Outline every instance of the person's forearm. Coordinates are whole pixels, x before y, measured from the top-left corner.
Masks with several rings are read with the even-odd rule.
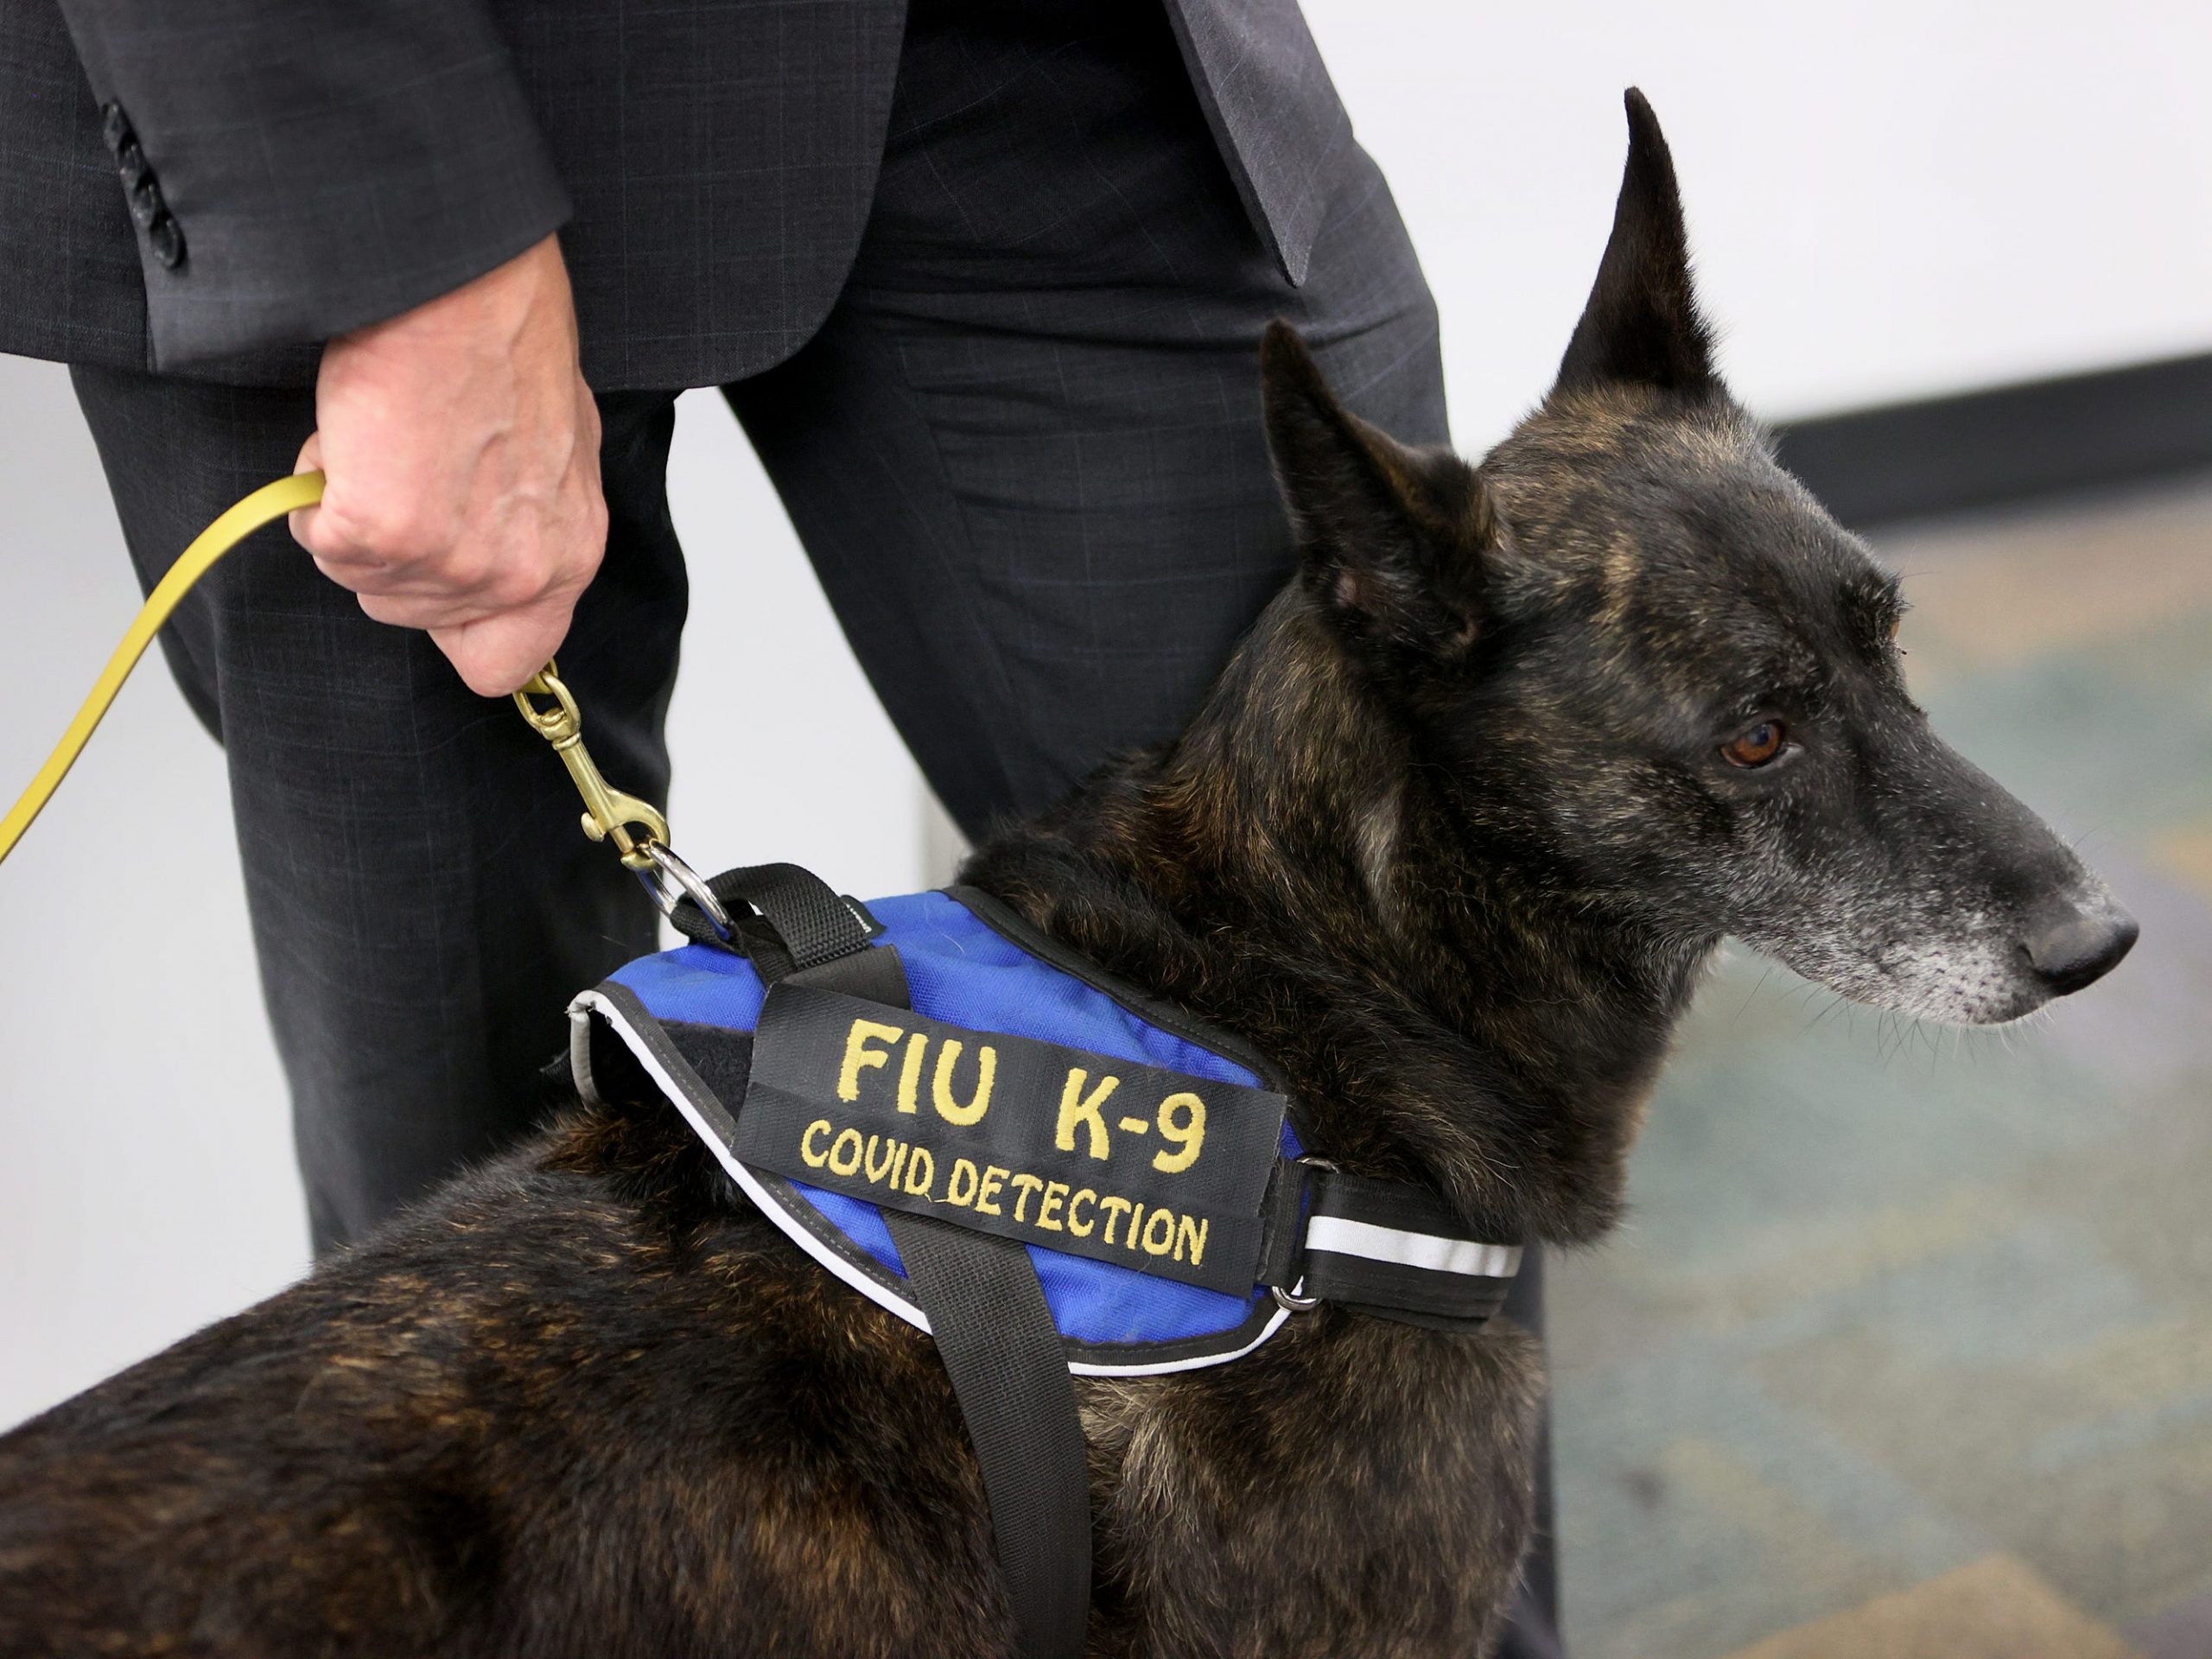
[[[477,0],[59,0],[97,99],[137,229],[155,367],[168,370],[265,347],[320,340],[407,311],[487,271],[541,240],[567,219],[569,204],[495,26]]]

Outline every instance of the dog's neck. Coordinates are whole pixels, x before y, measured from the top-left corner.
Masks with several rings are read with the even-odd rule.
[[[1567,1242],[1593,1237],[1617,1217],[1626,1157],[1645,1096],[1709,947],[1660,938],[1630,915],[1570,890],[1488,828],[1480,781],[1462,779],[1448,800],[1406,730],[1381,706],[1304,596],[1292,590],[1272,605],[1180,740],[1109,766],[1056,812],[986,847],[968,875],[1116,973],[1249,1039],[1290,1076],[1316,1151],[1357,1172],[1428,1183],[1475,1222],[1521,1238]]]

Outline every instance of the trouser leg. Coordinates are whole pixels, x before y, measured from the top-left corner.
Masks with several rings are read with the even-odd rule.
[[[995,813],[1039,809],[1116,748],[1172,735],[1291,564],[1291,544],[1262,435],[1256,346],[1270,317],[1301,326],[1351,407],[1407,439],[1440,442],[1446,432],[1433,308],[1386,187],[1363,156],[1351,158],[1304,288],[1288,287],[1247,224],[1157,9],[1108,4],[1047,8],[915,6],[878,196],[851,282],[819,335],[786,365],[728,389],[875,688],[950,810],[972,835]],[[948,20],[999,15],[997,31]]]
[[[318,1252],[355,1237],[471,1160],[489,1154],[529,1127],[543,1102],[538,1070],[563,1045],[568,997],[655,944],[657,914],[633,879],[578,831],[579,804],[563,768],[506,702],[471,695],[423,633],[376,625],[278,526],[258,533],[202,581],[162,635],[167,657],[189,704],[224,745],[263,988],[290,1090],[312,1233]],[[673,408],[664,395],[623,394],[603,399],[605,476],[613,523],[606,567],[581,604],[561,664],[584,707],[589,745],[608,776],[646,799],[664,799],[669,770],[661,734],[686,602],[685,576],[661,488]],[[315,419],[311,393],[196,385],[127,372],[79,368],[73,374],[142,583],[150,587],[196,532],[238,496],[289,470]]]
[[[1303,288],[1290,289],[1246,223],[1159,10],[1112,1],[1053,6],[915,0],[877,200],[850,284],[818,337],[783,368],[728,389],[871,680],[943,801],[972,836],[1001,814],[1037,810],[1116,749],[1173,734],[1244,630],[1291,570],[1292,544],[1262,439],[1256,347],[1272,316],[1301,327],[1348,405],[1403,440],[1441,442],[1447,435],[1434,309],[1387,187],[1363,154],[1347,156]],[[1505,1654],[1529,1659],[1556,1653],[1547,1489],[1543,1527]],[[1514,1311],[1541,1328],[1534,1273]]]

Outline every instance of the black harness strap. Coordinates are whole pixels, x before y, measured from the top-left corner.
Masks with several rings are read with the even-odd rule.
[[[1520,1268],[1522,1248],[1483,1241],[1508,1235],[1485,1227],[1472,1230],[1442,1198],[1420,1187],[1344,1173],[1316,1160],[1285,1160],[1279,1165],[1267,1197],[1268,1224],[1262,1265],[1262,1281],[1289,1294],[1286,1305],[1300,1307],[1323,1301],[1374,1316],[1444,1331],[1479,1331],[1498,1311]]]
[[[788,862],[735,868],[714,877],[707,885],[731,915],[737,938],[726,939],[690,898],[684,897],[669,914],[672,925],[690,941],[748,957],[766,982],[856,951],[881,930],[858,900],[840,896],[810,872]]]
[[[880,1211],[933,1332],[979,1460],[1021,1651],[1031,1659],[1072,1659],[1083,1648],[1090,1601],[1091,1527],[1086,1447],[1067,1363],[1045,1294],[1026,1249],[1019,1243],[887,1208]]]
[[[1497,1230],[1482,1229],[1478,1239],[1468,1238],[1466,1223],[1439,1197],[1416,1188],[1325,1167],[1316,1172],[1304,1239],[1303,1294],[1386,1318],[1446,1330],[1480,1329],[1500,1308],[1520,1265],[1521,1248],[1478,1241],[1502,1236]]]
[[[886,1207],[881,1212],[950,1379],[979,1462],[1020,1649],[1029,1659],[1074,1659],[1083,1646],[1090,1601],[1091,1532],[1086,1448],[1062,1343],[1033,1264],[1020,1243]],[[869,945],[878,930],[865,911],[798,867],[782,863],[728,872],[709,883],[718,899],[759,912],[736,914],[740,931],[765,984],[787,979],[902,1008],[911,1008],[909,988],[895,947]],[[673,918],[680,931],[701,944],[726,944],[688,899]]]

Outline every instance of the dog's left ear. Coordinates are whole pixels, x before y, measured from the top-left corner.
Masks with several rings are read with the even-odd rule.
[[[1402,445],[1343,408],[1296,331],[1279,320],[1270,325],[1262,346],[1266,428],[1278,478],[1299,541],[1303,580],[1349,635],[1359,642],[1446,659],[1465,655],[1480,632],[1485,559],[1499,532],[1478,472],[1446,449],[1416,449]]]
[[[1719,391],[1710,332],[1697,307],[1689,268],[1683,212],[1675,168],[1656,115],[1640,91],[1630,87],[1624,95],[1630,134],[1630,146],[1611,231],[1592,292],[1564,355],[1552,395],[1624,383],[1639,384],[1696,396]]]

